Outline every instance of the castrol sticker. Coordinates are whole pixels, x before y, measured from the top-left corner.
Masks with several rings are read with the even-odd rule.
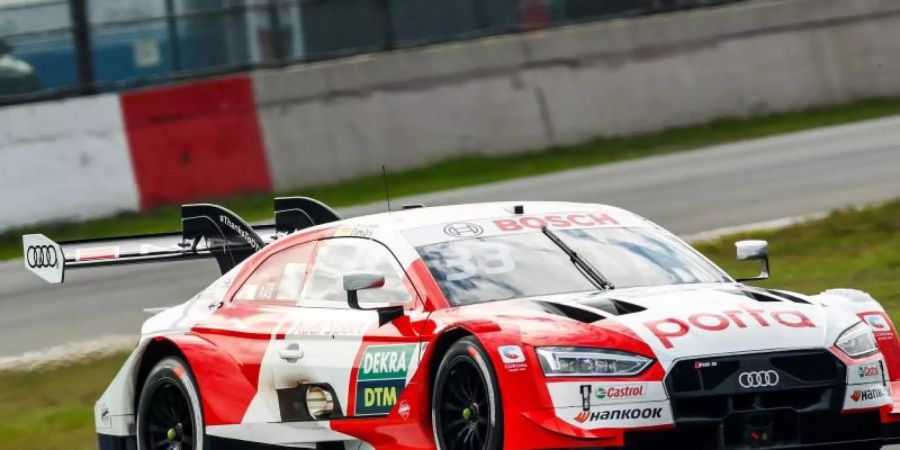
[[[881,359],[872,361],[848,366],[847,371],[847,382],[851,385],[878,382],[882,382],[886,379],[883,365],[883,361]]]
[[[578,382],[555,382],[547,383],[551,398],[555,407],[561,407],[582,406],[586,408],[593,406],[599,406],[624,403],[636,403],[654,401],[663,401],[667,399],[662,382],[609,382],[599,381],[594,383]]]

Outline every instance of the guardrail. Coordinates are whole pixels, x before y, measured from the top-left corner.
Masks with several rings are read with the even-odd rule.
[[[62,0],[0,0],[0,105],[126,89],[178,80],[376,52],[506,33],[514,33],[580,22],[624,17],[733,2],[738,0],[275,0]]]

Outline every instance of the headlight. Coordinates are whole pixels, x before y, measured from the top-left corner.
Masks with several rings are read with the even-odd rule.
[[[859,322],[842,333],[837,340],[835,345],[852,358],[859,358],[874,353],[878,350],[873,334],[869,326],[862,322]]]
[[[584,376],[625,377],[638,375],[651,364],[654,360],[636,354],[615,350],[569,347],[541,347],[536,350],[545,376],[551,377],[562,376]]]

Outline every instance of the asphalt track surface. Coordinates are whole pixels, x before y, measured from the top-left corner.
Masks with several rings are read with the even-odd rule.
[[[630,209],[684,236],[714,229],[820,212],[846,206],[883,201],[900,197],[900,117],[896,117],[714,147],[687,152],[394,200],[393,205],[420,203],[431,205],[500,200],[556,200],[606,203]],[[0,359],[59,345],[114,335],[136,336],[141,323],[149,316],[143,309],[178,304],[195,293],[218,276],[215,263],[203,261],[132,266],[68,272],[64,286],[49,286],[30,274],[19,261],[0,264]],[[346,216],[384,210],[384,203],[340,210]]]

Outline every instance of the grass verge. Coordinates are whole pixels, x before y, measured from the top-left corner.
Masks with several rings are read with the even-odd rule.
[[[451,159],[426,167],[396,172],[390,175],[391,192],[393,196],[411,195],[534,175],[694,149],[700,147],[900,114],[900,99],[882,99],[829,108],[744,119],[719,120],[705,125],[674,129],[641,136],[596,140],[579,145],[501,157],[471,155]],[[169,206],[142,213],[131,213],[109,218],[76,223],[34,226],[11,230],[0,234],[0,260],[21,257],[20,235],[32,232],[40,232],[60,241],[130,234],[177,231],[180,217],[178,208]],[[381,176],[366,176],[330,185],[318,186],[280,194],[312,196],[334,206],[343,206],[380,200],[384,196]],[[272,194],[246,195],[214,200],[234,210],[249,221],[269,220],[272,216]]]
[[[97,450],[93,418],[93,405],[105,389],[127,357],[123,354],[57,368],[27,372],[12,372],[0,373],[0,447],[7,449],[30,450]]]
[[[698,243],[695,247],[735,276],[755,276],[760,267],[755,263],[735,261],[733,241],[752,237],[769,240],[772,265],[772,276],[770,280],[751,284],[761,286],[787,289],[809,294],[814,294],[830,288],[856,288],[869,292],[885,306],[895,323],[900,324],[900,254],[897,250],[900,246],[900,201],[895,201],[881,206],[858,210],[852,209],[835,212],[824,219],[779,230],[730,236],[711,242]]]
[[[783,288],[813,294],[832,287],[853,287],[869,291],[886,306],[896,323],[900,323],[900,255],[896,250],[900,245],[900,200],[880,207],[836,212],[826,219],[781,230],[757,233],[752,236],[769,240],[773,263],[773,279],[760,285]],[[92,406],[124,360],[126,355],[115,355],[91,362],[60,368],[27,373],[0,373],[0,442],[19,450],[78,450],[95,448],[92,415]],[[751,275],[759,267],[750,263],[733,261],[733,241],[749,236],[736,235],[696,245],[699,249],[735,275]]]

